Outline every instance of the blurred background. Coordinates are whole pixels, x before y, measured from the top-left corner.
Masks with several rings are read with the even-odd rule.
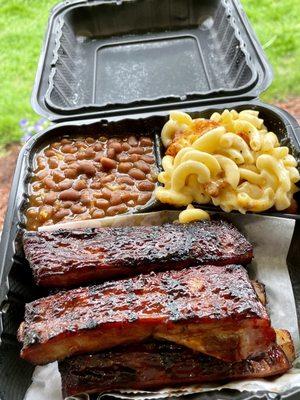
[[[16,158],[21,146],[31,135],[47,126],[48,122],[33,112],[30,103],[30,98],[42,42],[50,9],[56,4],[58,0],[0,0],[0,41],[1,45],[0,60],[0,193],[0,229],[2,223]],[[242,0],[243,6],[264,49],[274,70],[274,80],[271,86],[262,96],[263,100],[277,104],[300,119],[300,13],[299,0]]]

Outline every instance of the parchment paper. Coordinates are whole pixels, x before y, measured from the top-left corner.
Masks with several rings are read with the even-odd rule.
[[[232,221],[254,246],[254,260],[248,270],[251,279],[256,279],[265,284],[267,296],[268,305],[273,327],[288,329],[294,340],[297,356],[293,369],[285,375],[275,379],[262,379],[234,381],[221,386],[217,384],[203,384],[173,389],[165,389],[153,392],[123,390],[110,394],[116,398],[142,400],[153,399],[192,394],[213,390],[220,390],[224,388],[255,392],[263,390],[279,393],[294,387],[300,386],[300,361],[299,352],[300,348],[299,333],[294,296],[286,262],[288,252],[294,229],[295,221],[288,219],[251,215],[227,214],[219,213],[227,219]],[[56,362],[42,367],[36,367],[33,376],[33,381],[26,394],[24,400],[62,400],[61,389],[61,381]],[[164,211],[137,215],[108,218],[86,222],[86,227],[133,225],[155,225],[176,220],[178,216],[178,211]],[[89,395],[83,395],[79,397],[71,397],[68,399],[89,400]],[[68,228],[76,228],[80,227],[70,224]],[[54,227],[48,227],[48,231]]]

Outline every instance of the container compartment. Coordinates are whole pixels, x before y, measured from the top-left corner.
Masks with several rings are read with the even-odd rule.
[[[160,169],[160,153],[157,149],[159,142],[159,132],[153,119],[149,118],[144,120],[125,120],[117,122],[96,122],[85,125],[69,125],[62,127],[55,127],[50,129],[36,141],[30,150],[26,180],[25,193],[26,200],[23,201],[22,210],[29,206],[26,225],[23,217],[21,223],[29,229],[34,230],[43,225],[115,215],[119,213],[132,213],[143,212],[153,208],[155,204],[154,188],[157,184],[156,177]],[[121,148],[116,150],[112,147],[116,144]],[[63,212],[67,214],[63,217],[57,217]],[[45,200],[40,204],[41,196]],[[113,166],[106,165],[109,161]],[[21,212],[22,218],[25,213]]]
[[[163,104],[244,94],[256,91],[255,87],[262,85],[266,72],[263,65],[263,60],[254,60],[257,56],[255,48],[241,19],[237,5],[231,0],[198,1],[194,0],[126,0],[106,2],[102,1],[80,2],[60,9],[54,14],[44,55],[38,96],[40,105],[61,116],[85,114],[95,111]]]
[[[91,136],[100,128],[104,129],[109,136],[124,132],[134,132],[142,134],[146,131],[156,138],[157,150],[156,156],[158,165],[161,165],[161,157],[164,153],[159,138],[162,127],[168,118],[169,111],[161,111],[154,114],[148,113],[128,115],[127,117],[115,117],[99,121],[95,120],[77,121],[61,123],[33,137],[21,151],[16,169],[4,228],[0,246],[0,253],[2,257],[0,263],[0,333],[1,337],[0,352],[0,397],[4,400],[21,400],[30,384],[33,367],[18,357],[20,348],[16,338],[16,332],[23,316],[24,303],[45,295],[45,293],[33,285],[29,267],[24,257],[20,237],[21,230],[24,226],[24,212],[28,199],[27,193],[29,180],[33,170],[32,160],[41,147],[57,138],[70,135]],[[253,101],[248,103],[240,102],[229,104],[220,104],[216,106],[182,109],[195,117],[209,117],[212,112],[233,108],[238,110],[251,108],[259,111],[267,127],[275,131],[281,140],[290,146],[294,155],[299,159],[299,127],[294,119],[282,110],[258,101]],[[299,288],[299,274],[297,274],[297,267],[299,263],[299,246],[297,246],[299,235],[299,220],[296,225],[295,238],[292,243],[288,263],[295,289]],[[248,393],[240,393],[237,398],[244,399],[259,399],[258,395],[254,396]],[[214,393],[194,396],[198,399],[206,398],[217,399]],[[276,212],[275,216],[300,219],[298,215],[283,214]],[[154,202],[143,211],[165,207]],[[222,395],[224,399],[231,398],[237,394],[222,392],[218,397]],[[296,399],[299,394],[286,394],[285,398]],[[266,393],[265,399],[272,399]],[[207,207],[216,210],[213,206]]]
[[[48,144],[56,141],[63,137],[96,137],[104,133],[107,137],[114,136],[121,136],[129,133],[134,134],[138,137],[146,134],[153,138],[155,146],[155,155],[158,172],[162,169],[161,160],[165,153],[165,150],[160,139],[160,134],[163,126],[168,119],[169,113],[167,111],[156,113],[153,117],[148,114],[128,116],[128,118],[122,119],[122,117],[98,121],[84,121],[70,122],[59,124],[36,136],[26,145],[26,156],[23,160],[23,164],[22,168],[25,173],[25,185],[20,185],[19,189],[22,193],[22,200],[18,209],[19,215],[19,220],[22,228],[26,226],[25,216],[24,211],[28,207],[29,191],[29,182],[33,174],[35,155]],[[276,133],[279,139],[282,144],[289,147],[291,154],[297,159],[300,169],[300,147],[298,131],[299,127],[293,125],[295,122],[292,117],[286,116],[285,112],[275,107],[257,101],[250,103],[243,102],[228,106],[228,104],[220,105],[213,107],[201,107],[184,110],[190,114],[193,118],[203,117],[208,118],[215,112],[221,112],[225,109],[235,109],[239,111],[250,108],[259,111],[260,118],[263,118],[268,129]],[[127,211],[127,213],[134,213],[152,211],[150,210],[164,208],[165,206],[152,197],[150,201],[143,206],[138,206]],[[261,214],[281,216],[288,218],[300,219],[300,214],[291,214],[277,211],[271,209]],[[208,210],[217,211],[221,209],[210,204],[200,206]],[[299,192],[295,197],[299,206],[300,202]]]

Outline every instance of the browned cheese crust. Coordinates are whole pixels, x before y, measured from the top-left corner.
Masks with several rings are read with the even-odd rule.
[[[22,357],[36,364],[43,364],[77,354],[99,351],[123,344],[140,342],[149,338],[163,339],[183,345],[200,352],[228,361],[237,361],[266,350],[270,344],[275,341],[275,332],[271,326],[267,311],[258,298],[244,268],[236,265],[224,266],[200,266],[182,270],[149,274],[94,286],[70,290],[37,300],[26,305],[25,320],[19,330],[19,339],[23,342]]]
[[[44,286],[67,287],[97,280],[104,280],[120,278],[159,270],[180,269],[193,265],[211,264],[215,265],[236,264],[246,264],[250,262],[253,256],[253,249],[251,245],[239,231],[232,225],[224,221],[204,221],[188,224],[168,224],[157,226],[116,227],[92,229],[81,229],[73,231],[63,230],[52,232],[25,232],[24,237],[24,249],[26,257],[29,261],[37,284]]]

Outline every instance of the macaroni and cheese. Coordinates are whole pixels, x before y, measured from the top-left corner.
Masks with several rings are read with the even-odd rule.
[[[164,185],[156,189],[156,197],[163,203],[167,203],[176,206],[186,206],[194,201],[200,204],[206,204],[210,202],[227,212],[234,210],[244,213],[248,211],[261,212],[273,207],[279,211],[286,209],[290,206],[294,193],[299,190],[296,185],[300,178],[295,158],[290,154],[288,148],[280,145],[278,138],[273,132],[269,132],[256,110],[244,110],[240,112],[226,110],[221,113],[214,112],[208,120],[202,118],[193,119],[186,113],[175,111],[170,113],[170,118],[163,128],[161,135],[163,144],[167,149],[162,161],[163,171],[159,175],[157,180]],[[195,212],[191,210],[187,215],[191,215]]]

